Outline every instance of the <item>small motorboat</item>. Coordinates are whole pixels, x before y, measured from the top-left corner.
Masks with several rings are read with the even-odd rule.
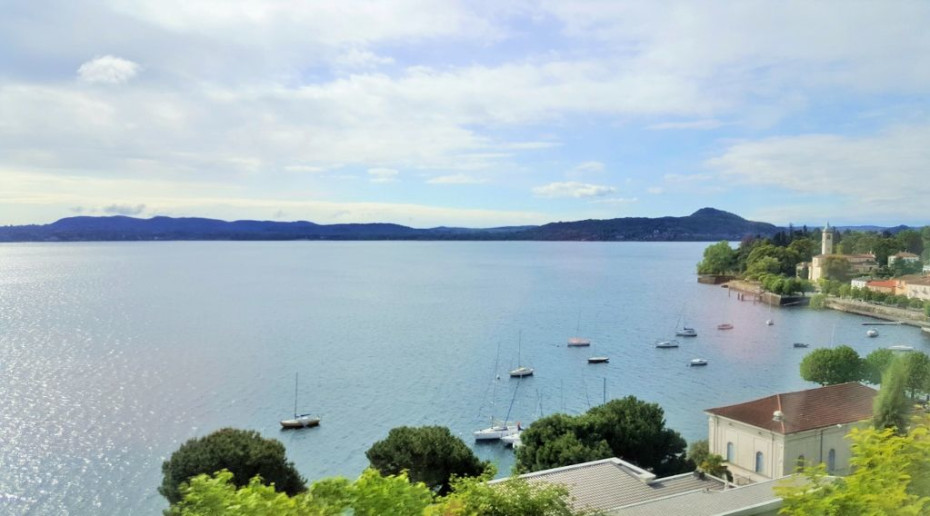
[[[767,319],[765,323],[768,326],[774,325],[774,321],[771,319]]]
[[[592,356],[587,359],[589,364],[590,363],[594,364],[601,363],[608,363],[609,361],[609,357],[605,356]]]
[[[879,333],[876,329],[869,329],[866,333],[867,336],[870,337],[876,337],[880,334]]]
[[[585,347],[591,345],[590,339],[583,338],[577,337],[573,337],[568,339],[567,345],[570,347]]]
[[[694,358],[689,362],[689,366],[692,367],[701,366],[705,366],[708,364],[707,360],[706,360],[702,358]]]
[[[684,327],[676,331],[676,336],[685,337],[696,337],[697,333],[695,329],[691,327]]]
[[[807,348],[809,345],[806,343],[798,342],[793,343],[793,345],[794,348]]]
[[[656,348],[667,349],[680,347],[678,341],[674,340],[665,340],[663,341],[657,341],[655,345]]]
[[[720,330],[730,330],[734,328],[733,324],[727,323],[717,324],[717,329]]]

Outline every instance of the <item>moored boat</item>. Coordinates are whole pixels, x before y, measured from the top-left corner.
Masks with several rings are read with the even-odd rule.
[[[581,347],[590,346],[591,342],[590,339],[583,338],[579,337],[573,337],[568,339],[567,345],[570,347]]]
[[[297,414],[298,398],[298,389],[299,381],[298,374],[295,372],[295,388],[294,417],[291,419],[286,419],[280,420],[280,422],[282,429],[295,429],[315,427],[320,425],[321,418],[310,414]]]
[[[661,341],[657,341],[655,345],[656,348],[668,349],[673,348],[679,348],[679,343],[675,340],[663,340]]]
[[[587,359],[589,364],[590,363],[608,363],[609,361],[609,357],[605,356],[592,356]]]
[[[689,366],[691,367],[700,366],[705,366],[708,364],[707,360],[706,360],[702,358],[694,358],[689,362]]]
[[[727,323],[717,324],[717,329],[720,330],[730,330],[734,328],[733,324]]]
[[[876,329],[869,329],[866,333],[867,336],[870,337],[876,337],[880,334],[879,333]]]
[[[808,343],[796,342],[792,344],[794,348],[806,348],[808,347]]]
[[[685,337],[696,337],[697,333],[695,329],[691,327],[683,327],[675,332],[676,336]]]
[[[909,352],[914,351],[915,348],[913,346],[903,345],[893,345],[888,347],[888,349],[893,351],[900,352]]]

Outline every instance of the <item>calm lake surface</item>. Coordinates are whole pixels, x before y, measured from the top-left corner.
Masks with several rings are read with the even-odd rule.
[[[910,326],[883,326],[877,339],[865,337],[864,318],[831,311],[776,309],[735,299],[726,289],[697,284],[693,273],[707,243],[345,242],[153,242],[147,243],[16,244],[0,246],[0,514],[157,514],[167,505],[157,493],[161,463],[185,440],[228,426],[251,429],[284,442],[290,458],[309,480],[340,474],[354,479],[368,463],[363,453],[393,427],[403,425],[445,425],[466,441],[493,416],[504,418],[513,399],[511,419],[529,423],[541,413],[580,413],[609,398],[631,395],[662,405],[669,425],[690,440],[706,438],[706,408],[814,386],[799,378],[798,363],[814,347],[848,343],[862,353],[897,343],[930,350],[930,341]],[[294,412],[294,374],[300,372],[300,409],[322,414],[322,427],[297,432],[280,432],[278,421]],[[671,350],[654,349],[655,339],[671,337],[677,323],[696,327],[700,335]],[[512,452],[494,444],[473,446],[480,457],[495,461],[503,475],[510,471]],[[537,369],[533,378],[510,380],[505,372],[516,366],[519,342],[522,362]],[[565,341],[576,334],[593,339],[593,348],[566,348]],[[609,354],[610,364],[588,365],[585,358],[593,354]],[[685,367],[694,356],[708,359],[706,368]],[[733,322],[735,329],[725,332],[714,329],[721,322]],[[791,347],[796,340],[812,344],[808,351]]]

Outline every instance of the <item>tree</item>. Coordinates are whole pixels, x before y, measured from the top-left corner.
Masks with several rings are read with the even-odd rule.
[[[493,467],[481,477],[462,478],[453,480],[453,492],[428,509],[425,514],[436,516],[467,516],[476,515],[499,516],[568,516],[574,514],[569,501],[567,487],[541,482],[531,483],[518,477],[512,477],[506,481],[491,485],[486,482],[493,477],[494,472]]]
[[[736,267],[736,253],[725,240],[706,247],[704,252],[703,259],[698,265],[698,274],[710,274],[721,275],[733,271]]]
[[[890,428],[902,435],[906,432],[907,417],[910,411],[910,405],[905,392],[907,369],[904,359],[900,357],[895,357],[883,373],[880,391],[874,400],[873,417],[873,426],[878,429]]]
[[[894,360],[895,356],[892,350],[886,348],[882,348],[870,352],[865,358],[863,364],[862,380],[869,383],[876,385],[880,384],[882,380],[882,375],[890,363]]]
[[[930,510],[930,421],[924,415],[912,421],[911,430],[905,435],[897,435],[890,429],[853,429],[847,437],[852,441],[851,475],[839,478],[827,478],[824,464],[804,468],[803,472],[806,482],[787,481],[776,487],[776,494],[784,500],[780,513],[803,516],[826,515],[880,515],[897,516],[925,514]]]
[[[829,385],[861,380],[863,371],[862,362],[857,352],[850,347],[845,345],[834,348],[822,348],[815,350],[804,357],[800,365],[800,375],[805,380],[815,382],[821,385]]]
[[[907,354],[903,358],[905,365],[905,390],[908,396],[915,399],[919,394],[930,391],[930,357],[924,353],[915,351]]]
[[[262,438],[258,432],[229,428],[224,428],[201,438],[194,438],[181,445],[162,466],[163,481],[158,490],[171,504],[181,500],[180,484],[199,474],[210,474],[226,469],[232,474],[231,481],[237,486],[246,486],[254,476],[261,476],[262,482],[269,485],[273,484],[276,490],[293,495],[306,489],[306,481],[299,475],[292,462],[287,461],[284,447],[278,440]]]
[[[847,282],[850,278],[850,265],[846,258],[839,256],[828,256],[824,259],[823,270],[823,274],[825,278],[835,280],[841,282]]]
[[[405,475],[393,476],[380,476],[376,470],[368,469],[354,482],[338,477],[324,479],[314,483],[310,490],[291,497],[284,493],[275,492],[273,488],[262,484],[260,477],[255,477],[247,485],[237,489],[232,480],[232,474],[224,470],[211,477],[202,473],[181,487],[183,498],[166,512],[170,516],[202,516],[209,515],[244,516],[336,516],[348,513],[360,516],[376,516],[384,514],[422,514],[432,501],[432,493],[423,483],[410,483]]]
[[[372,466],[383,474],[397,475],[406,470],[412,482],[423,482],[431,489],[445,495],[450,490],[450,480],[453,475],[461,477],[481,475],[489,463],[480,461],[461,439],[451,434],[449,428],[438,426],[410,427],[403,426],[391,429],[386,439],[377,442],[365,453]]]
[[[613,456],[632,462],[642,468],[652,470],[658,477],[690,471],[695,465],[685,458],[686,442],[678,433],[665,427],[664,411],[657,404],[644,402],[631,395],[593,408],[579,416],[556,415],[541,419],[529,426],[521,436],[522,445],[517,451],[517,467],[522,471],[535,471],[574,464],[581,461],[601,459]]]

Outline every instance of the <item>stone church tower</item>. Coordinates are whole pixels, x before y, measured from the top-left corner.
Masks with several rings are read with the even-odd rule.
[[[833,254],[833,238],[834,236],[833,231],[828,222],[822,231],[822,246],[821,255],[828,255]]]

